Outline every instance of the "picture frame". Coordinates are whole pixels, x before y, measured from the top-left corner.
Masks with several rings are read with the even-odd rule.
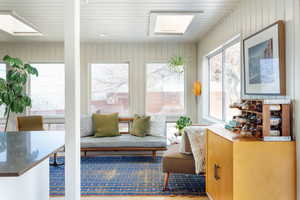
[[[244,91],[245,95],[286,95],[285,55],[285,26],[284,21],[280,20],[244,39],[243,42],[244,84]]]

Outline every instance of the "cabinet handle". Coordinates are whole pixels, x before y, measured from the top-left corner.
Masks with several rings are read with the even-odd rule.
[[[216,164],[214,164],[214,176],[215,180],[219,180],[220,178],[218,174],[218,169],[221,167]]]

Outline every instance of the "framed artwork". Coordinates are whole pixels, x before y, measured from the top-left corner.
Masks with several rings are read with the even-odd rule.
[[[277,22],[250,36],[243,40],[244,76],[244,89],[246,95],[285,95],[286,91],[285,84],[285,27],[283,21],[277,21]]]

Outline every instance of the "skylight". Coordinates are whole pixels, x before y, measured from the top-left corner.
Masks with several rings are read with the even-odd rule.
[[[40,36],[43,34],[39,32],[35,26],[28,22],[24,19],[19,16],[15,13],[11,11],[0,11],[0,29],[14,36]]]
[[[150,14],[149,31],[149,35],[155,36],[166,35],[181,35],[185,34],[188,29],[190,25],[198,14],[203,13],[203,11],[195,11],[191,12],[187,11],[179,11],[175,12],[171,11],[152,11]]]
[[[184,34],[191,23],[194,17],[194,15],[157,15],[156,18],[155,28],[154,32],[160,34],[158,33],[175,34]]]

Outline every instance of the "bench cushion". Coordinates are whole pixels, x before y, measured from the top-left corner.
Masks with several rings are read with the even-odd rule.
[[[82,137],[81,140],[81,148],[87,148],[108,147],[113,147],[111,148],[117,147],[115,148],[122,147],[149,147],[147,148],[156,147],[165,147],[167,146],[167,142],[165,137],[153,136],[138,137],[128,134],[121,134],[120,136],[112,137],[99,138],[91,137]]]

